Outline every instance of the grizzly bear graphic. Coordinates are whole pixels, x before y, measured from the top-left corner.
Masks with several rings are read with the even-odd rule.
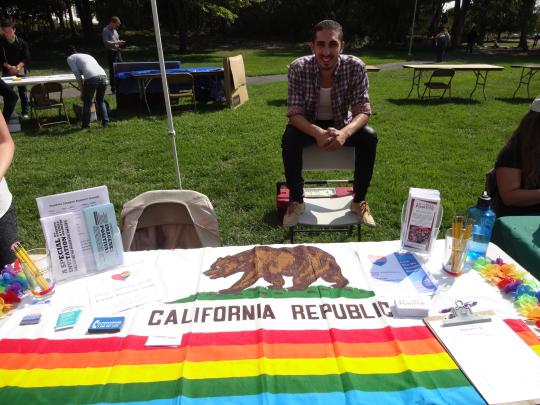
[[[258,246],[234,255],[218,258],[204,274],[212,279],[223,277],[224,278],[239,272],[243,273],[242,277],[229,288],[219,291],[221,293],[237,293],[255,284],[258,279],[262,278],[271,284],[268,288],[275,289],[282,289],[285,283],[284,276],[291,276],[293,284],[288,290],[292,291],[305,289],[319,278],[331,283],[333,288],[340,288],[348,285],[348,280],[342,275],[341,270],[334,257],[321,249],[310,246],[303,246],[276,248],[264,246]]]

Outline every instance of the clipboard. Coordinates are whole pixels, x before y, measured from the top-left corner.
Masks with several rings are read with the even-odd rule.
[[[456,301],[456,305],[447,316],[440,316],[423,318],[425,323],[485,401],[490,404],[540,404],[540,357],[499,317],[492,311],[477,312],[473,313],[470,308],[465,305],[460,301]]]

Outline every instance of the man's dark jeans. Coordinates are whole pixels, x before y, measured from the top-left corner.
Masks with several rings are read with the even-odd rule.
[[[19,96],[21,103],[21,111],[22,115],[28,115],[30,111],[30,106],[27,89],[26,86],[18,86],[18,90]]]
[[[108,112],[104,101],[104,97],[106,89],[106,76],[96,76],[84,81],[83,88],[83,108],[82,127],[84,128],[89,126],[90,120],[92,102],[95,94],[96,100],[96,106],[98,115],[101,116],[103,125],[106,126],[109,121]]]
[[[364,201],[372,176],[375,162],[376,150],[378,140],[374,129],[366,125],[347,139],[344,145],[346,147],[355,147],[355,167],[353,189],[355,195],[353,200],[356,202]],[[314,138],[300,131],[288,123],[282,138],[282,154],[287,185],[290,191],[290,201],[303,202],[303,194],[304,180],[302,176],[302,151],[304,147],[316,143]],[[325,129],[332,125],[332,122],[325,121],[315,123]]]
[[[18,98],[18,97],[14,90],[9,86],[2,80],[0,78],[0,94],[3,98],[3,104],[4,102],[3,110],[3,114],[6,122],[8,122],[15,108]]]
[[[123,62],[121,52],[120,50],[114,50],[108,49],[107,52],[107,56],[109,68],[109,81],[111,90],[114,94],[116,87],[116,83],[114,69],[114,63]]]

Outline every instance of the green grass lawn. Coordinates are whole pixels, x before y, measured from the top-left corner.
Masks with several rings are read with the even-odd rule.
[[[473,61],[505,65],[505,71],[489,73],[486,102],[478,92],[470,103],[468,97],[474,83],[474,73],[456,73],[451,100],[422,102],[414,98],[406,99],[413,72],[403,69],[370,74],[370,91],[374,113],[369,123],[378,131],[379,143],[375,171],[368,199],[379,226],[373,229],[363,228],[363,240],[390,240],[399,238],[401,206],[406,199],[409,187],[438,188],[442,194],[444,209],[444,226],[449,226],[453,214],[465,212],[483,190],[484,173],[491,168],[498,152],[527,110],[531,100],[524,98],[525,92],[511,100],[520,72],[509,68],[510,63],[533,60],[498,57],[480,60],[477,55]],[[249,86],[250,102],[236,110],[222,109],[211,104],[198,108],[197,113],[185,108],[174,116],[183,188],[200,191],[210,198],[218,215],[223,245],[231,245],[280,243],[286,240],[286,232],[278,225],[275,213],[275,182],[283,179],[280,140],[286,121],[286,82]],[[39,132],[26,122],[24,132],[15,134],[16,158],[7,176],[15,198],[22,241],[29,247],[43,245],[43,240],[35,200],[39,196],[106,184],[119,216],[123,203],[147,190],[175,188],[175,182],[171,151],[164,115],[149,116],[134,112],[131,116],[116,115],[109,128],[103,131],[96,123],[90,130],[80,130],[76,124],[70,129],[60,126]],[[301,241],[341,241],[339,236],[326,234],[301,239]],[[309,174],[314,178],[349,178],[347,173]],[[540,82],[535,81],[531,89],[532,96],[540,93]],[[114,98],[109,99],[114,109]]]

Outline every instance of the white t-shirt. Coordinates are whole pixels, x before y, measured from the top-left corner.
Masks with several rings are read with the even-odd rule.
[[[67,58],[67,62],[70,68],[78,80],[81,80],[81,74],[85,80],[98,76],[106,76],[105,71],[91,55],[79,53],[76,53],[71,55]]]
[[[12,195],[10,192],[6,181],[4,177],[0,181],[0,218],[2,218],[9,208],[12,202]]]
[[[332,120],[333,118],[331,99],[331,88],[322,88],[321,86],[320,90],[319,105],[316,117],[317,120]]]

